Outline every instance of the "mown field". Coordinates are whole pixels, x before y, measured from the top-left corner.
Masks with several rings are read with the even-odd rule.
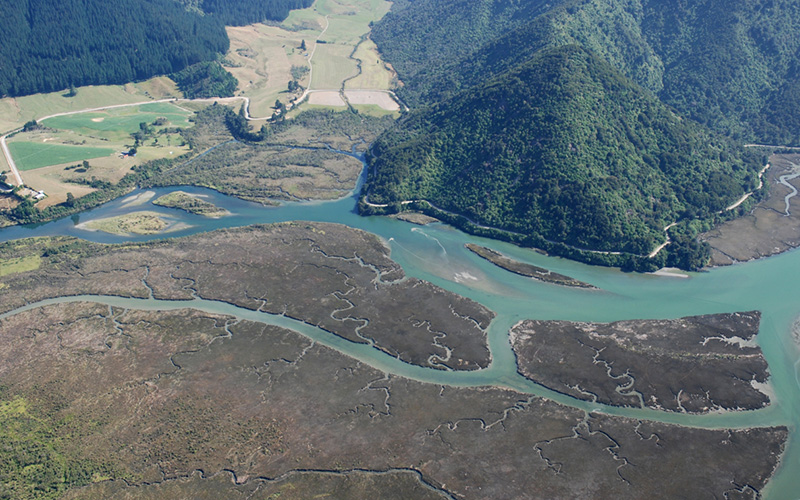
[[[171,103],[150,103],[137,106],[55,117],[42,121],[41,125],[50,128],[61,130],[67,130],[94,137],[100,137],[109,139],[119,137],[121,133],[128,139],[131,134],[139,130],[139,124],[144,122],[150,124],[161,118],[165,118],[168,123],[155,128],[160,129],[171,127],[186,127],[192,125],[188,120],[192,113]]]
[[[193,112],[176,104],[164,102],[129,106],[55,117],[40,121],[41,128],[28,132],[20,132],[9,138],[8,145],[18,167],[25,172],[24,179],[26,184],[38,190],[44,190],[49,197],[39,203],[40,207],[61,203],[67,199],[67,192],[79,197],[88,193],[87,186],[79,184],[89,179],[116,183],[135,166],[150,160],[178,156],[189,150],[178,130],[193,126],[189,120]],[[135,144],[137,149],[136,157],[123,157],[119,152],[127,151]],[[140,134],[138,146],[133,136],[134,132]],[[84,160],[89,161],[89,169],[81,165]]]
[[[23,171],[36,169],[41,167],[72,162],[77,162],[112,155],[116,150],[109,148],[103,148],[65,145],[48,143],[24,142],[11,142],[9,148],[19,169]]]
[[[19,97],[0,99],[0,135],[21,127],[30,120],[53,114],[117,104],[125,104],[181,96],[173,81],[166,77],[157,77],[146,81],[119,85],[78,87],[75,95],[67,98],[63,92],[57,92]],[[0,154],[0,171],[9,170],[4,157]]]

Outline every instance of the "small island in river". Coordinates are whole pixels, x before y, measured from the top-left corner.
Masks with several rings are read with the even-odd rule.
[[[578,398],[616,406],[631,406],[690,413],[705,413],[722,410],[749,410],[761,408],[769,404],[769,396],[762,390],[769,376],[767,364],[760,349],[754,342],[760,324],[760,312],[743,312],[689,317],[671,320],[635,320],[610,323],[591,323],[525,320],[511,330],[511,342],[518,359],[518,371],[527,378],[552,389]]]
[[[474,253],[494,264],[508,271],[544,282],[566,286],[585,288],[595,288],[593,285],[579,281],[568,276],[553,272],[544,268],[514,260],[504,255],[489,248],[470,243],[464,246]]]
[[[196,195],[191,194],[183,191],[175,191],[160,197],[152,202],[153,204],[169,208],[173,208],[182,210],[192,214],[199,215],[211,218],[218,218],[231,214],[227,210],[220,208]]]
[[[91,220],[83,224],[82,227],[89,230],[106,232],[111,234],[122,235],[138,234],[143,235],[156,234],[165,230],[169,225],[158,213],[149,211],[139,211],[113,217]]]

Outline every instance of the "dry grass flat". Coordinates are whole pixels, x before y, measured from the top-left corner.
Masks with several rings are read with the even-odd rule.
[[[382,0],[317,0],[311,8],[291,11],[281,26],[268,26],[261,24],[227,28],[231,44],[225,63],[226,67],[239,81],[237,94],[251,98],[250,113],[252,117],[269,117],[273,112],[276,99],[286,104],[294,97],[287,92],[288,82],[293,79],[292,67],[309,67],[309,58],[312,54],[313,71],[304,75],[299,81],[302,87],[312,89],[340,89],[344,80],[357,74],[357,62],[349,57],[356,46],[363,57],[365,74],[358,85],[367,85],[363,88],[389,89],[393,74],[380,63],[374,63],[380,59],[371,41],[359,46],[362,36],[369,32],[369,23],[378,20],[387,13],[392,3]],[[299,50],[303,40],[308,50]],[[324,44],[316,43],[317,39],[324,40]]]
[[[86,185],[73,183],[74,181],[94,177],[99,180],[116,183],[132,170],[134,166],[139,165],[149,160],[171,156],[178,156],[188,151],[188,147],[160,147],[146,146],[139,148],[136,158],[126,157],[122,158],[117,154],[90,160],[90,169],[85,172],[81,172],[76,169],[65,169],[74,165],[69,163],[39,168],[25,172],[25,184],[46,192],[48,197],[38,202],[36,206],[40,209],[66,201],[67,193],[72,193],[77,199],[96,190]]]
[[[356,77],[346,82],[345,89],[391,89],[393,83],[396,79],[396,73],[384,62],[374,42],[370,39],[366,39],[360,44],[359,44],[353,57],[361,61],[361,73]]]
[[[67,198],[67,193],[71,193],[77,198],[84,196],[94,191],[90,186],[81,184],[73,184],[66,181],[62,164],[57,166],[46,167],[26,172],[25,177],[26,184],[34,186],[39,190],[43,190],[48,196],[35,205],[41,209],[61,203],[65,202]]]
[[[313,30],[289,31],[279,27],[260,24],[241,27],[230,27],[226,29],[232,45],[225,59],[230,62],[225,68],[239,80],[238,94],[250,97],[250,114],[255,117],[270,116],[273,111],[272,107],[277,99],[287,104],[291,95],[287,92],[288,82],[293,79],[291,72],[292,66],[308,67],[307,53],[298,49],[304,39],[309,50],[325,23],[314,25]],[[308,74],[299,83],[304,87],[308,87]]]

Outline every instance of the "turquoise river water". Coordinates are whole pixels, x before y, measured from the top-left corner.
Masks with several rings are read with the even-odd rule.
[[[497,385],[547,397],[571,406],[608,413],[704,428],[718,428],[787,425],[792,432],[780,468],[763,493],[767,499],[800,499],[800,444],[797,433],[800,416],[800,351],[795,323],[800,315],[800,251],[791,251],[775,257],[690,275],[686,278],[623,273],[614,269],[595,267],[543,255],[505,243],[474,237],[440,224],[422,227],[387,218],[358,216],[355,212],[355,195],[332,202],[285,203],[277,207],[264,207],[200,188],[184,187],[143,190],[76,216],[44,224],[0,229],[0,241],[43,235],[70,235],[93,241],[110,243],[150,240],[166,235],[123,237],[82,229],[81,222],[144,209],[159,212],[174,224],[167,237],[177,237],[219,228],[295,220],[337,222],[375,233],[389,243],[393,259],[403,266],[406,274],[426,280],[485,305],[497,313],[488,333],[493,359],[491,367],[475,372],[449,372],[407,365],[366,345],[354,344],[303,323],[214,301],[167,301],[96,296],[62,298],[25,306],[29,308],[48,303],[90,300],[120,307],[163,310],[189,307],[287,327],[382,370],[426,382],[463,386]],[[581,401],[543,388],[519,376],[508,340],[508,328],[526,318],[601,322],[628,319],[676,318],[681,316],[760,309],[763,315],[758,341],[769,364],[771,375],[772,404],[763,410],[712,414],[699,416],[628,408],[617,408]],[[476,242],[516,258],[595,285],[601,290],[576,289],[543,283],[509,273],[481,259],[464,248],[466,242]],[[230,211],[232,215],[214,220],[152,205],[150,200],[177,189],[197,194]]]

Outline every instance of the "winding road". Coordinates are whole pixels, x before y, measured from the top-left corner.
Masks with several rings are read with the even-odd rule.
[[[233,96],[235,97],[200,98],[196,99],[172,98],[160,99],[123,104],[109,105],[58,113],[36,118],[38,122],[56,117],[121,108],[137,106],[154,103],[208,102],[217,102],[223,104],[227,104],[239,101],[244,101],[244,118],[249,121],[269,121],[273,116],[257,117],[251,116],[249,111],[250,105],[250,99],[246,96]],[[6,181],[13,186],[24,186],[24,181],[8,147],[7,138],[19,132],[24,128],[19,127],[0,136],[0,148],[11,171],[11,177]],[[312,92],[320,90],[310,90],[313,73],[312,60],[318,44],[315,40],[314,46],[308,58],[309,72],[309,88],[304,89],[303,94],[296,100],[287,106],[287,111],[298,105]],[[398,103],[402,102],[391,90],[374,90],[378,92],[389,93]],[[329,15],[325,16],[326,25],[318,37],[322,37],[329,27]],[[403,104],[406,110],[409,109]]]
[[[36,119],[36,121],[43,121],[51,118],[106,110],[137,106],[148,104],[159,103],[200,102],[219,102],[224,104],[239,100],[245,101],[245,113],[248,120],[263,120],[269,118],[253,118],[249,116],[249,98],[244,96],[234,96],[236,97],[193,99],[171,98],[138,102],[125,104],[111,105],[104,106],[51,114]],[[24,186],[24,182],[11,154],[7,144],[7,138],[12,135],[22,131],[22,126],[4,134],[0,139],[0,146],[6,161],[10,168],[13,178],[9,180],[12,185],[19,186]]]
[[[647,255],[633,254],[629,252],[617,251],[605,251],[588,249],[567,245],[571,249],[605,255],[633,255],[641,257],[653,258],[663,249],[671,243],[668,231],[679,223],[677,221],[669,224],[663,228],[666,240]],[[723,213],[734,209],[740,205],[763,187],[763,175],[770,166],[770,164],[766,164],[758,173],[759,183],[755,189],[747,193],[734,203],[717,213]],[[427,202],[433,209],[453,215],[462,215],[438,207],[426,200],[406,200],[399,203],[402,205],[407,205],[416,202]],[[497,230],[515,234],[523,234],[499,228],[482,225],[470,219],[465,217],[470,223],[480,228]],[[368,194],[363,201],[368,205],[377,208],[384,208],[390,206],[387,204],[377,204],[368,202]],[[783,176],[790,180],[794,178],[800,176],[800,172],[787,176]],[[788,213],[788,199],[798,193],[795,189],[794,193],[787,194],[787,215]],[[783,177],[781,177],[781,182],[794,190],[794,188],[786,182],[783,182]],[[544,239],[549,243],[565,243]]]

